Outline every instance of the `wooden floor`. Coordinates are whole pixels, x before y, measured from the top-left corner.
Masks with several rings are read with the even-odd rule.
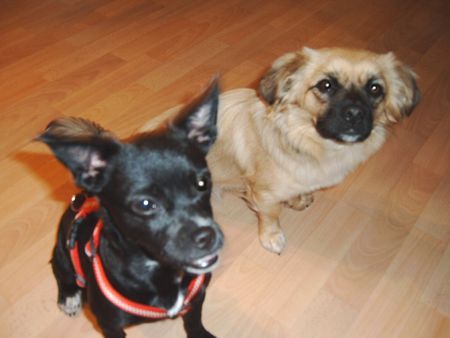
[[[315,203],[305,212],[283,211],[282,221],[288,240],[287,250],[279,257],[261,249],[256,234],[256,218],[240,200],[232,196],[213,200],[216,218],[223,228],[227,240],[221,265],[215,274],[206,299],[204,314],[205,325],[219,337],[290,338],[333,338],[450,337],[450,2],[446,0],[259,1],[255,0],[202,1],[166,0],[43,0],[37,1],[3,0],[0,11],[0,310],[0,337],[100,337],[84,314],[74,319],[66,317],[56,308],[56,286],[48,263],[55,236],[56,221],[74,190],[70,176],[51,156],[45,146],[31,142],[33,138],[53,118],[63,115],[75,115],[94,119],[121,136],[128,136],[153,117],[197,94],[214,74],[221,73],[223,90],[251,86],[278,55],[301,47],[346,46],[371,49],[380,52],[393,51],[419,73],[423,100],[412,116],[397,128],[383,149],[339,186],[317,194]],[[184,337],[180,319],[128,329],[129,337]]]

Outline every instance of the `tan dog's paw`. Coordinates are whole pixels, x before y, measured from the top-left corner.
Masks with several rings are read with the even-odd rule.
[[[272,252],[277,254],[281,254],[282,251],[286,245],[286,239],[284,234],[281,229],[273,229],[261,232],[259,237],[260,241],[263,246],[263,247]]]
[[[300,211],[301,211],[307,208],[313,203],[314,199],[313,195],[311,194],[302,194],[285,202],[285,205],[290,208]]]

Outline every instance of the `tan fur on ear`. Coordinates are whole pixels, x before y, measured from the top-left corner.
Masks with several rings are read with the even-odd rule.
[[[72,117],[65,117],[54,120],[50,123],[40,138],[47,138],[58,139],[64,141],[72,141],[89,139],[94,137],[101,138],[110,138],[115,139],[114,135],[96,123],[82,118]]]
[[[398,61],[392,53],[389,53],[383,56],[386,67],[385,75],[388,81],[389,87],[387,88],[385,110],[386,117],[389,122],[397,122],[410,115],[415,107],[420,102],[420,91],[416,83],[417,75],[407,66]]]
[[[293,81],[289,77],[301,68],[303,64],[305,64],[307,58],[302,50],[284,55],[276,60],[275,61],[267,72],[262,78],[259,84],[259,94],[267,103],[271,105],[288,93],[291,88]]]

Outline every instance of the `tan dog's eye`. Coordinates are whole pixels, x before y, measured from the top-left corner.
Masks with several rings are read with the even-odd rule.
[[[374,83],[370,85],[369,84],[368,91],[369,93],[372,97],[377,98],[381,97],[383,94],[383,89],[381,85]]]
[[[336,82],[332,79],[323,79],[317,83],[315,87],[322,93],[325,94],[332,94],[337,90],[338,86]]]

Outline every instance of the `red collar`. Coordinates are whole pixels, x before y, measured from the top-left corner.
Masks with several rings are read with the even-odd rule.
[[[197,294],[203,285],[205,277],[204,275],[199,275],[190,282],[182,304],[179,309],[169,310],[135,302],[121,295],[111,284],[106,276],[98,250],[102,228],[103,228],[103,221],[99,219],[95,227],[90,241],[86,242],[85,253],[91,260],[95,277],[98,285],[103,295],[113,304],[123,311],[133,315],[153,319],[161,319],[183,315],[189,310],[189,305],[191,301]],[[78,244],[75,239],[70,242],[70,238],[76,236],[77,227],[80,225],[83,219],[100,208],[99,200],[95,197],[90,197],[85,199],[75,216],[71,231],[69,234],[69,247],[72,263],[75,270],[77,286],[81,287],[85,287],[86,283],[85,275],[80,262]]]

